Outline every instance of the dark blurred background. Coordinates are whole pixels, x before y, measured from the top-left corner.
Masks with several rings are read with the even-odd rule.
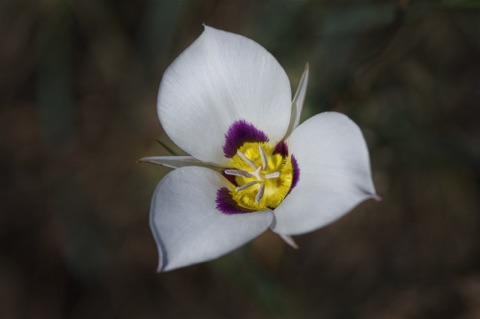
[[[469,0],[410,1],[406,0],[295,1],[249,0],[238,1],[80,0],[0,0],[0,318],[363,318],[368,319],[391,318],[480,318],[480,1]],[[374,181],[383,202],[366,201],[344,218],[320,230],[295,238],[301,248],[296,252],[269,231],[242,248],[218,260],[157,275],[157,251],[148,226],[149,202],[155,186],[168,169],[136,163],[138,157],[168,154],[155,140],[160,139],[175,148],[160,127],[156,114],[156,94],[162,74],[171,61],[203,31],[202,23],[250,37],[272,52],[286,70],[295,89],[306,62],[310,62],[311,74],[303,119],[328,109],[346,113],[362,127],[370,149]]]

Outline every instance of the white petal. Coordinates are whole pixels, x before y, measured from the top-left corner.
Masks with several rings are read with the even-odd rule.
[[[225,254],[251,240],[267,229],[273,221],[273,215],[271,211],[256,212],[236,215],[227,215],[220,212],[216,209],[216,191],[228,183],[221,175],[207,168],[195,167],[183,167],[170,172],[158,185],[153,197],[150,215],[150,225],[156,241],[160,256],[159,261],[158,271],[166,271],[196,263],[207,261]]]
[[[151,156],[149,157],[144,157],[138,160],[138,162],[143,162],[148,163],[165,166],[171,168],[178,168],[187,166],[191,166],[208,167],[214,169],[213,164],[206,163],[199,160],[191,156]]]
[[[345,115],[333,112],[326,112],[315,116],[303,123],[293,132],[288,141],[289,151],[297,160],[300,172],[300,178],[297,185],[279,206],[275,209],[276,225],[272,228],[277,233],[290,235],[306,233],[330,223],[344,215],[365,199],[376,198],[375,191],[371,176],[368,150],[362,134],[358,126]]]
[[[225,165],[227,161],[223,154],[223,147],[227,130],[235,121],[244,120],[250,123],[267,134],[272,142],[280,141],[284,136],[289,124],[291,108],[291,89],[286,73],[271,54],[258,44],[251,40],[239,35],[218,30],[206,26],[201,36],[184,51],[167,69],[160,85],[157,108],[161,124],[172,140],[186,152],[202,161]]]
[[[300,120],[307,88],[308,84],[309,72],[309,64],[307,63],[301,78],[296,92],[292,102],[292,113],[289,126],[286,134],[287,138],[299,124]]]

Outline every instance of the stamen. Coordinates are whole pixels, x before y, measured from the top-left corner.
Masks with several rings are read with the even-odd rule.
[[[260,188],[255,198],[255,200],[257,203],[261,203],[260,202],[264,194],[265,185],[263,184],[261,184]]]
[[[255,169],[256,171],[257,167],[254,163],[254,162],[247,158],[246,155],[239,151],[237,151],[237,155],[239,155],[242,159],[243,160],[248,164],[254,169]]]
[[[278,178],[280,176],[280,172],[277,171],[266,175],[265,176],[266,179]]]
[[[232,201],[249,212],[267,209],[273,209],[279,206],[292,188],[296,180],[298,180],[299,170],[293,155],[289,155],[287,150],[275,153],[274,146],[262,141],[255,142],[246,142],[234,150],[233,156],[231,156],[230,165],[222,169],[221,172],[229,181],[228,193],[231,197]]]
[[[248,188],[258,183],[256,182],[258,181],[254,181],[250,182],[236,188],[235,191],[237,191],[237,192]]]
[[[251,174],[247,172],[242,170],[232,169],[228,169],[224,170],[224,172],[226,175],[238,176],[241,177],[249,178],[253,176]]]
[[[267,166],[267,162],[266,155],[262,146],[259,143],[259,149],[261,156],[262,165],[262,169],[265,170]]]

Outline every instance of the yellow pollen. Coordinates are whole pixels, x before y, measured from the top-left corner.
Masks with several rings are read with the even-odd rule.
[[[237,154],[230,160],[230,169],[225,170],[225,174],[235,176],[235,180],[238,186],[231,186],[229,190],[236,203],[241,207],[252,210],[260,210],[268,208],[274,209],[280,204],[288,193],[291,187],[293,178],[293,168],[290,156],[284,157],[280,154],[273,154],[274,147],[266,143],[252,142],[246,142],[237,150]]]

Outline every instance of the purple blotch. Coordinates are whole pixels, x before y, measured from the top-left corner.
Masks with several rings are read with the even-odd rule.
[[[224,154],[228,158],[232,158],[237,152],[238,148],[242,146],[246,142],[268,142],[269,138],[264,132],[256,128],[253,124],[249,123],[244,120],[240,120],[233,123],[230,127],[225,135],[225,143],[223,147]]]
[[[285,141],[284,140],[280,142],[279,142],[276,146],[273,152],[273,154],[279,154],[283,157],[287,157],[288,155],[288,147]]]
[[[290,189],[288,193],[288,195],[297,184],[299,180],[300,176],[300,170],[296,159],[292,154],[291,159],[293,170],[292,175],[292,183]]]
[[[217,191],[216,202],[217,206],[215,207],[221,212],[228,215],[243,214],[252,212],[252,211],[239,207],[233,199],[228,189],[229,188],[225,187],[221,188]]]

